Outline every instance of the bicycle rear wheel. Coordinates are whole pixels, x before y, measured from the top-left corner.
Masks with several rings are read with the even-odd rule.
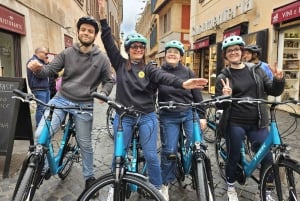
[[[274,201],[284,200],[289,201],[295,201],[300,200],[300,165],[291,160],[288,160],[284,159],[279,162],[278,167],[279,165],[279,179],[280,189],[282,193],[282,199],[278,198],[278,192],[276,188],[275,181],[274,177],[275,177],[274,173],[272,166],[270,166],[263,172],[261,186],[260,185],[261,199],[262,201],[266,201],[271,200],[268,198],[272,197]]]
[[[216,134],[215,151],[216,160],[219,171],[220,174],[223,179],[226,180],[226,175],[225,171],[227,158],[227,153],[226,142],[225,138],[221,137],[217,131]]]
[[[138,187],[137,193],[132,191],[130,194],[130,196],[127,200],[131,201],[140,200],[147,200],[149,199],[159,201],[163,201],[164,199],[159,191],[151,184],[147,181],[134,175],[127,175],[127,174],[122,177],[122,178],[120,189],[118,192],[116,189],[114,191],[115,194],[117,191],[121,198],[117,201],[125,200],[125,196],[124,195],[128,189],[129,185],[137,185]],[[115,175],[111,173],[103,176],[97,179],[93,185],[83,191],[77,200],[80,201],[85,201],[92,200],[96,192],[99,192],[99,195],[98,200],[102,201],[106,201],[109,193],[109,190],[114,186],[115,180]]]
[[[66,141],[66,144],[63,151],[63,155],[60,162],[60,166],[62,166],[62,168],[58,174],[59,177],[63,180],[68,176],[71,171],[72,167],[73,167],[74,161],[79,161],[80,154],[79,151],[79,146],[75,135],[75,131],[71,129],[71,130]]]
[[[210,143],[214,143],[216,140],[215,136],[216,122],[216,107],[213,105],[210,106],[210,107],[206,109],[206,111],[207,127],[203,132],[203,137],[206,142]]]
[[[109,135],[113,140],[114,138],[113,127],[113,123],[116,112],[114,108],[111,106],[109,106],[106,113],[106,128]]]

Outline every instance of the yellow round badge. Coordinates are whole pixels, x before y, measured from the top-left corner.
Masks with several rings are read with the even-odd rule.
[[[144,78],[145,77],[145,73],[142,71],[141,70],[138,74],[139,79],[140,78]]]

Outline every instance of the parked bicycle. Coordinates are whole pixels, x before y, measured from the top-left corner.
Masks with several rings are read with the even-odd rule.
[[[200,128],[199,118],[197,116],[197,106],[201,105],[205,106],[215,101],[224,98],[228,98],[227,97],[217,97],[213,99],[205,100],[199,103],[190,103],[190,104],[174,102],[174,101],[163,102],[159,102],[160,109],[176,109],[176,106],[188,106],[192,108],[193,114],[193,134],[192,139],[187,139],[187,137],[184,133],[184,130],[181,126],[181,131],[179,137],[178,151],[177,155],[172,155],[168,156],[168,160],[177,160],[177,165],[176,176],[178,181],[181,182],[185,180],[185,175],[191,175],[193,188],[196,190],[197,197],[199,201],[214,201],[214,187],[211,166],[210,160],[208,156],[207,149],[207,145],[204,144],[203,134]]]
[[[267,196],[279,201],[291,200],[295,201],[300,199],[300,166],[298,162],[290,157],[288,150],[289,150],[288,145],[284,144],[278,129],[275,114],[275,109],[278,105],[287,104],[300,104],[300,101],[288,100],[283,102],[269,101],[262,99],[240,98],[231,98],[221,101],[229,101],[227,102],[236,101],[240,104],[266,104],[270,105],[270,122],[269,135],[254,156],[250,159],[246,157],[245,143],[242,144],[241,151],[241,159],[238,165],[237,178],[238,182],[242,185],[245,184],[247,178],[251,177],[259,186],[261,201],[266,201]],[[227,159],[227,152],[225,139],[217,131],[215,148],[217,163],[221,175],[225,180],[225,166]],[[270,150],[273,156],[273,163],[266,167],[261,174],[261,181],[253,175],[253,173],[263,159]]]
[[[139,118],[143,113],[143,112],[135,110],[131,107],[126,107],[108,99],[107,97],[95,92],[92,96],[105,102],[110,106],[117,110],[121,112],[120,118],[116,135],[114,151],[115,163],[113,172],[104,175],[99,178],[88,188],[83,191],[79,197],[77,201],[86,201],[92,199],[94,194],[99,191],[99,200],[106,200],[109,194],[109,190],[113,187],[113,193],[114,201],[133,200],[151,199],[159,201],[163,201],[164,199],[159,191],[148,181],[147,177],[140,173],[144,171],[139,169],[138,163],[143,162],[139,152],[137,140],[138,140],[138,126],[136,125],[134,129],[133,139],[131,147],[127,151],[123,144],[123,133],[122,118],[126,115],[130,115]],[[139,167],[145,168],[147,166],[143,165]]]
[[[87,112],[94,109],[92,107],[84,108],[78,106],[58,107],[54,105],[49,105],[37,99],[31,94],[25,93],[17,89],[13,91],[16,96],[11,97],[19,99],[24,102],[34,101],[37,103],[49,108],[50,110],[49,114],[46,119],[46,123],[36,145],[31,145],[27,156],[23,163],[14,191],[13,196],[13,201],[31,201],[33,198],[36,191],[41,185],[44,179],[48,179],[53,175],[58,175],[63,180],[67,177],[71,170],[74,162],[79,162],[80,154],[80,148],[77,142],[76,137],[75,125],[74,123],[72,114],[68,112],[68,118],[63,120],[67,122],[63,127],[63,133],[58,150],[55,150],[51,139],[51,121],[55,109],[75,110],[79,113],[91,113]],[[48,169],[45,169],[45,159],[47,164]]]

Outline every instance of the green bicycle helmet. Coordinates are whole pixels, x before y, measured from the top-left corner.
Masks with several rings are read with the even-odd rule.
[[[99,26],[95,19],[93,17],[87,16],[86,17],[82,17],[78,20],[77,25],[77,30],[79,31],[81,24],[89,24],[93,26],[94,26],[96,35],[99,31]]]
[[[222,51],[228,47],[231,46],[236,45],[245,46],[245,42],[243,41],[242,37],[238,36],[231,36],[226,38],[225,38],[223,42],[222,43]]]
[[[175,40],[171,40],[173,41],[170,41],[165,44],[165,51],[170,48],[175,48],[179,50],[180,51],[180,55],[183,56],[185,51],[184,49],[184,45],[179,41]]]
[[[139,42],[145,44],[146,46],[147,42],[147,39],[142,35],[138,33],[132,33],[134,34],[129,34],[125,40],[124,43],[125,49],[127,52],[131,44],[135,42]]]
[[[249,51],[253,53],[257,53],[257,55],[260,55],[261,54],[261,50],[263,50],[257,45],[248,45],[244,47],[244,51],[245,50]]]

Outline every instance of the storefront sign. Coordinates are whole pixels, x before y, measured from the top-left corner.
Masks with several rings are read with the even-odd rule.
[[[25,24],[25,17],[9,9],[2,6],[0,6],[0,28],[17,33],[24,35],[26,35]]]
[[[274,24],[279,23],[295,18],[300,17],[300,1],[297,1],[293,3],[278,9],[275,9],[273,13],[272,14],[271,23]]]
[[[241,31],[241,27],[240,26],[236,26],[238,27],[235,27],[231,29],[224,31],[223,38],[224,39],[230,36],[239,36]]]
[[[198,25],[195,25],[193,28],[192,26],[192,31],[191,35],[193,36],[204,32],[208,30],[214,29],[216,26],[235,18],[236,17],[242,14],[247,12],[252,9],[253,9],[253,0],[239,0],[241,1],[237,4],[232,6],[233,7],[222,9],[224,10],[217,11],[214,13],[218,13],[217,15],[209,19]]]
[[[209,37],[206,37],[204,38],[194,42],[193,45],[193,49],[198,49],[206,47],[210,46],[209,45]]]
[[[67,35],[64,35],[65,48],[70,47],[74,46],[73,45],[73,38]]]

